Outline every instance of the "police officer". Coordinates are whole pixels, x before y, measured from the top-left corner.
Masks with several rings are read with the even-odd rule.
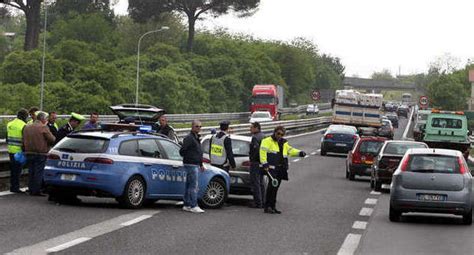
[[[255,208],[263,208],[263,198],[264,192],[263,177],[264,173],[260,166],[260,158],[259,153],[261,141],[263,140],[265,136],[261,131],[261,125],[257,122],[253,122],[250,127],[252,135],[249,152],[249,159],[251,163],[250,168],[250,177],[251,187],[253,195],[254,201],[248,207]]]
[[[28,112],[24,109],[20,109],[17,114],[17,118],[7,123],[7,144],[10,162],[10,191],[16,193],[22,193],[19,188],[20,188],[19,182],[22,169],[22,165],[14,159],[14,153],[22,152],[22,148],[23,128],[25,127],[28,116]]]
[[[58,130],[56,137],[56,143],[57,143],[69,134],[73,132],[78,126],[79,128],[80,123],[85,119],[82,115],[72,112],[69,120],[68,123],[67,123]]]
[[[232,149],[232,144],[231,139],[228,133],[230,122],[228,121],[222,121],[220,124],[220,131],[216,134],[211,137],[210,146],[210,160],[212,165],[218,167],[227,171],[235,169],[236,165]]]
[[[278,181],[278,184],[275,188],[270,181],[267,187],[265,204],[264,209],[264,213],[279,214],[282,212],[276,209],[276,200],[278,189],[282,180],[288,180],[288,175],[287,171],[289,166],[288,161],[288,156],[298,156],[302,157],[307,156],[305,152],[294,148],[289,145],[287,140],[283,138],[286,130],[283,126],[277,126],[271,136],[262,140],[260,147],[260,162],[265,171]]]

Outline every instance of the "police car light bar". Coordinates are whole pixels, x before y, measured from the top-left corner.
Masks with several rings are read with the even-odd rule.
[[[139,126],[139,132],[146,133],[151,133],[152,131],[152,126],[148,125],[143,125]]]

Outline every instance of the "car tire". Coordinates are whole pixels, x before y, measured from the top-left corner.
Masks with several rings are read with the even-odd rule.
[[[389,213],[389,220],[392,222],[399,222],[401,217],[401,212],[393,208],[391,204],[390,206]]]
[[[327,152],[325,150],[321,149],[320,152],[321,157],[322,156],[326,156],[327,154]]]
[[[469,212],[463,215],[463,224],[468,225],[472,225],[472,208]]]
[[[212,209],[216,209],[221,208],[224,204],[226,200],[228,195],[227,193],[227,189],[225,183],[222,179],[218,178],[213,178],[209,183],[206,188],[206,190],[203,196],[200,200],[200,205],[204,208]]]
[[[374,190],[378,192],[380,192],[382,189],[382,183],[378,181],[376,180],[378,179],[374,179],[374,185],[373,183],[374,187]]]
[[[129,209],[136,209],[142,207],[145,202],[146,184],[142,177],[138,176],[132,176],[128,181],[124,189],[123,195],[117,199],[121,207]]]

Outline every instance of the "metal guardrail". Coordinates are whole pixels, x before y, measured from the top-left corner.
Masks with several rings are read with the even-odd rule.
[[[198,119],[202,121],[210,121],[227,120],[231,121],[240,120],[248,120],[251,112],[239,112],[235,113],[213,113],[191,114],[167,114],[166,116],[170,122],[189,122],[195,119]],[[305,113],[307,105],[303,105],[298,107],[290,108],[282,108],[280,112],[284,115],[291,114]],[[100,115],[100,121],[105,123],[114,122],[118,122],[118,117],[115,115]],[[0,121],[8,120],[12,120],[17,116],[13,115],[0,115]],[[331,108],[331,106],[328,102],[323,104],[318,104],[319,110],[326,110]],[[70,117],[70,115],[57,115],[58,119],[66,119]],[[87,114],[83,116],[87,116]]]
[[[280,125],[284,126],[288,130],[302,129],[309,128],[314,128],[329,124],[332,118],[329,117],[317,117],[317,118],[283,121],[279,121],[267,122],[261,123],[262,132],[267,133],[271,133],[276,126]],[[0,139],[0,164],[5,165],[9,162],[9,158],[5,139]],[[250,124],[248,123],[246,124],[241,124],[231,125],[232,130],[233,134],[250,134]],[[190,132],[190,128],[181,128],[179,129],[175,129],[177,136],[181,139],[185,136]],[[218,129],[217,125],[212,127],[204,127],[200,130],[202,135],[206,135],[210,134],[212,129]],[[4,166],[0,171],[0,178],[9,177],[9,173]]]

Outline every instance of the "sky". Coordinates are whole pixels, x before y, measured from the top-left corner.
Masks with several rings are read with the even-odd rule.
[[[427,72],[430,64],[441,57],[451,56],[462,68],[470,58],[474,61],[474,26],[472,13],[474,9],[474,0],[459,0],[453,1],[439,0],[281,0],[261,0],[259,10],[250,18],[237,18],[233,14],[199,21],[198,28],[211,30],[223,28],[232,33],[242,33],[262,39],[289,41],[297,37],[303,37],[315,43],[321,52],[340,58],[346,69],[346,76],[370,77],[372,73],[387,69],[394,75],[400,74],[404,75]],[[120,0],[115,6],[115,13],[126,14],[129,0]]]

